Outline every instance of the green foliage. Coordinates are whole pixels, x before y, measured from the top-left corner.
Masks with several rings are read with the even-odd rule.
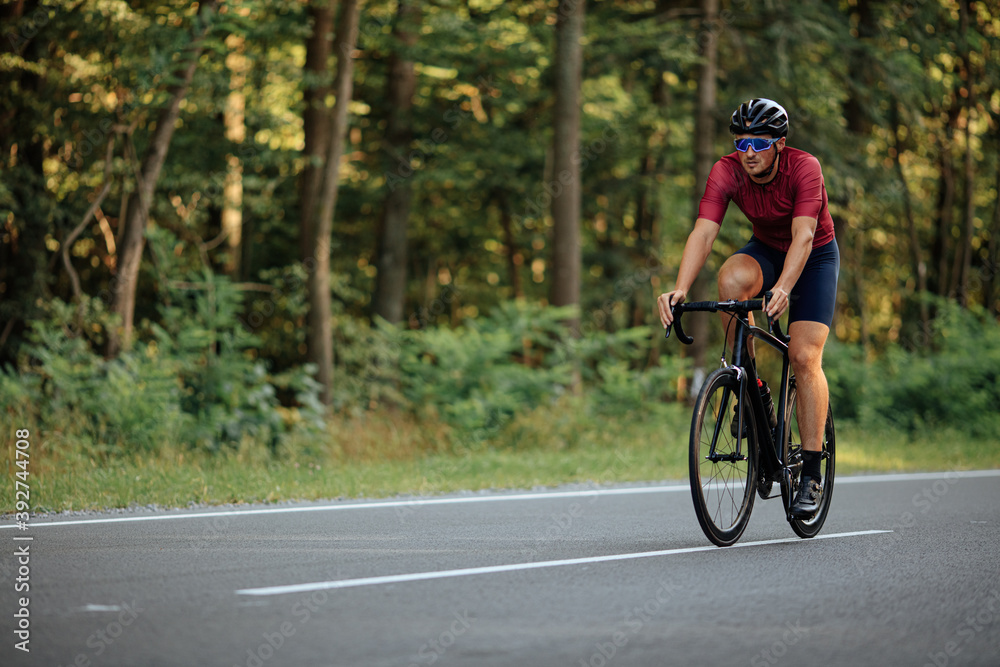
[[[155,346],[141,344],[116,360],[107,360],[93,352],[86,338],[65,326],[75,318],[75,307],[57,300],[46,305],[45,318],[34,321],[19,369],[6,369],[0,382],[0,404],[12,406],[26,418],[34,418],[39,425],[68,442],[80,444],[90,453],[104,455],[115,453],[147,453],[165,445],[180,440],[191,419],[180,410],[180,388],[176,380],[176,361],[159,359]],[[100,330],[114,323],[96,302],[90,302],[83,330]]]
[[[380,407],[385,408],[400,407],[407,404],[407,400],[400,392],[399,354],[401,348],[402,332],[383,320],[373,327],[365,320],[340,315],[336,317],[334,330],[335,374],[333,408],[356,413]]]
[[[98,455],[125,455],[145,453],[178,443],[211,451],[235,446],[246,440],[275,446],[288,436],[302,431],[317,435],[324,429],[317,385],[305,367],[270,376],[264,361],[255,358],[256,337],[244,330],[238,319],[243,298],[228,279],[204,272],[202,281],[168,289],[170,296],[163,307],[163,325],[150,324],[153,335],[113,360],[104,359],[81,332],[99,333],[116,324],[96,300],[85,303],[82,327],[74,331],[65,324],[75,320],[77,307],[55,300],[46,305],[45,317],[33,322],[17,368],[6,368],[0,377],[0,404],[36,421],[41,428]],[[293,410],[283,407],[276,398],[279,390],[295,398]]]
[[[563,391],[572,379],[571,369],[565,361],[545,357],[535,346],[545,335],[559,331],[558,317],[564,313],[554,309],[548,312],[537,308],[511,321],[509,311],[501,310],[496,320],[490,318],[455,329],[433,328],[404,333],[399,362],[404,396],[416,406],[431,407],[464,433],[475,433],[479,428],[494,433],[517,412],[535,407]],[[546,343],[553,347],[556,339],[548,339]]]
[[[258,274],[259,288],[246,293],[247,303],[245,311],[237,316],[244,330],[253,334],[259,342],[256,348],[260,358],[268,359],[278,368],[288,368],[294,366],[303,356],[306,346],[307,330],[306,326],[308,307],[306,300],[306,289],[307,271],[300,262],[289,265],[263,270]]]
[[[577,311],[572,308],[545,308],[520,302],[509,302],[496,309],[490,316],[476,319],[457,329],[439,328],[403,332],[398,345],[401,393],[418,409],[431,409],[456,428],[460,438],[469,444],[495,438],[512,420],[575,392],[589,397],[593,413],[622,415],[671,396],[680,364],[672,363],[645,370],[639,362],[647,353],[651,331],[644,326],[613,333],[595,330],[575,339],[563,322]]]
[[[162,312],[162,326],[154,325],[157,340],[166,357],[179,360],[178,377],[181,387],[180,409],[193,418],[189,435],[197,445],[210,448],[237,443],[246,435],[255,440],[273,443],[282,429],[275,389],[269,382],[264,362],[254,359],[252,352],[260,341],[240,325],[237,318],[242,306],[242,298],[227,278],[214,275],[206,269],[198,281],[171,288]]]
[[[898,345],[891,347],[883,358],[867,362],[859,349],[832,342],[828,348],[825,365],[831,389],[831,398],[836,416],[854,420],[862,425],[886,425],[912,433],[948,427],[962,433],[995,441],[1000,435],[1000,327],[982,312],[962,310],[953,304],[941,302],[942,309],[928,338],[911,342],[921,344],[917,352]],[[929,353],[922,346],[928,341],[934,351]]]

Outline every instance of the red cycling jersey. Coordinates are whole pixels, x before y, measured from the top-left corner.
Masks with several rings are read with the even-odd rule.
[[[828,208],[828,198],[819,161],[812,155],[799,149],[787,147],[782,150],[776,168],[778,172],[772,181],[764,185],[753,182],[742,167],[737,153],[732,153],[719,159],[711,170],[700,205],[698,217],[711,220],[721,225],[731,199],[753,224],[753,233],[761,242],[782,252],[787,252],[791,244],[792,218],[800,216],[817,218],[817,227],[813,241],[813,248],[825,245],[835,238],[833,221]]]

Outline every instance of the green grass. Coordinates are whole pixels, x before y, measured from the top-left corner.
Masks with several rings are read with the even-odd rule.
[[[521,489],[584,482],[603,484],[687,479],[688,408],[678,405],[653,405],[641,413],[601,414],[577,399],[571,399],[517,418],[490,432],[465,440],[434,420],[387,414],[339,418],[331,422],[331,434],[324,442],[293,442],[274,455],[260,445],[248,444],[240,449],[217,454],[197,453],[174,445],[150,457],[121,460],[89,457],[56,434],[35,433],[32,438],[29,481],[34,512],[94,509],[150,505],[181,507],[194,503],[209,505],[447,493],[460,490]],[[1000,468],[1000,443],[973,439],[956,432],[940,431],[914,437],[888,429],[872,430],[840,422],[837,445],[838,474]],[[4,468],[8,482],[0,486],[0,512],[14,508],[13,440],[9,441]]]

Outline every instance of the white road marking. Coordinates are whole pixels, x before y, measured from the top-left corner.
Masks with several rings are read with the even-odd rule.
[[[166,514],[92,519],[49,521],[35,517],[30,524],[31,529],[47,527],[172,520],[213,518],[309,512],[341,511],[403,507],[413,508],[424,506],[528,500],[544,500],[689,491],[689,484],[682,484],[587,490],[485,495],[432,498],[415,498],[406,500],[355,502],[309,506],[224,510],[205,512]],[[872,483],[991,477],[1000,477],[1000,470],[978,470],[974,471],[959,471],[858,476],[837,478],[835,484]],[[17,528],[16,524],[0,525],[0,530]]]
[[[431,580],[436,579],[500,573],[524,570],[599,563],[712,551],[719,553],[734,549],[789,543],[805,543],[800,537],[741,543],[722,549],[715,546],[703,546],[647,552],[631,553],[548,561],[532,562],[428,572],[392,575],[353,579],[236,590],[236,594],[248,596],[266,596],[358,587]],[[870,530],[816,536],[813,540],[829,539],[888,533],[893,532],[888,530]]]
[[[689,491],[689,485],[637,487],[558,492],[548,492],[431,498],[415,498],[407,500],[360,502],[346,502],[342,504],[216,511],[195,513],[169,514],[44,522],[32,521],[29,527],[33,529],[44,526],[58,526],[168,520],[292,513],[406,507],[411,508],[424,506],[523,500],[543,500],[567,498]],[[17,524],[1,525],[0,529],[15,528]]]
[[[1000,476],[1000,470],[973,470],[969,471],[956,471],[934,472],[891,474],[867,475],[858,475],[835,479],[835,485],[858,483],[871,483],[901,481],[923,481],[945,479],[996,477]]]
[[[118,605],[108,605],[88,604],[80,608],[80,612],[112,612],[121,611],[122,607]]]

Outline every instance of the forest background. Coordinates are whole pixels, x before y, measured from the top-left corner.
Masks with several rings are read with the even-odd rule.
[[[15,453],[15,433],[29,431],[35,508],[61,509],[142,503],[226,502],[684,476],[689,399],[723,348],[714,320],[691,318],[695,347],[664,341],[654,310],[656,294],[670,289],[707,172],[718,157],[732,151],[727,126],[732,109],[750,96],[772,97],[790,111],[789,144],[816,154],[822,165],[842,258],[836,320],[826,357],[843,471],[1000,466],[1000,13],[996,0],[515,0],[150,0],[20,0],[0,5],[0,413],[9,475],[30,466]],[[749,224],[733,205],[694,298],[712,298],[714,269],[749,236]]]

